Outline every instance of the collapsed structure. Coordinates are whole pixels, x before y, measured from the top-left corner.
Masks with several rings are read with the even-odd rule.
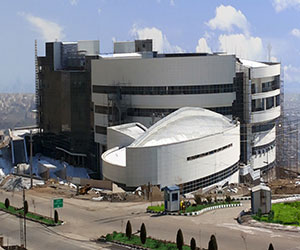
[[[107,147],[110,143],[107,137],[108,127],[128,123],[136,122],[149,127],[178,109],[184,107],[199,107],[211,110],[232,119],[237,119],[240,123],[240,157],[239,164],[241,180],[258,180],[260,176],[273,171],[276,158],[276,123],[281,111],[280,104],[280,64],[267,62],[261,63],[240,59],[233,55],[200,53],[190,53],[160,54],[152,50],[152,40],[140,40],[132,42],[115,42],[114,54],[101,55],[94,44],[76,42],[72,51],[67,49],[69,43],[46,43],[49,52],[44,59],[40,61],[41,67],[40,71],[41,77],[38,91],[41,98],[39,106],[40,126],[44,139],[54,150],[62,152],[76,159],[78,155],[88,158],[90,144],[94,150],[90,155],[94,157],[98,172],[102,174],[102,165],[100,161],[100,156],[107,151]],[[63,98],[65,79],[70,79],[67,93],[71,93],[71,98],[52,103],[47,95],[58,93]],[[54,146],[54,142],[59,141],[57,136],[68,136],[67,144]],[[53,120],[46,118],[50,115],[64,118],[51,127]],[[70,143],[73,138],[84,138],[77,144]],[[103,171],[104,176],[109,178],[108,169],[105,165]],[[71,115],[66,116],[61,112],[66,109]],[[83,78],[78,79],[75,74],[85,74]],[[58,79],[54,78],[50,81],[50,75],[57,75]],[[80,67],[74,68],[75,62],[79,62]],[[65,63],[54,63],[60,60]],[[73,61],[70,55],[75,55]],[[56,85],[56,89],[50,89]]]

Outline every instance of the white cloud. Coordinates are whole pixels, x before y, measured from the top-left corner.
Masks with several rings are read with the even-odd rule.
[[[291,31],[291,34],[296,37],[300,38],[300,30],[295,28]]]
[[[76,6],[77,5],[79,0],[70,0],[70,4],[73,6]]]
[[[52,21],[47,20],[40,17],[34,16],[33,15],[22,12],[19,13],[19,15],[24,17],[32,26],[41,36],[43,40],[48,41],[61,40],[66,37],[65,36],[63,29],[60,25]]]
[[[212,52],[210,47],[209,47],[205,38],[200,38],[198,41],[197,47],[196,48],[196,52],[199,53],[210,53]]]
[[[278,12],[285,10],[283,9],[292,8],[294,7],[300,9],[300,0],[273,0],[273,5],[277,13]]]
[[[184,52],[184,50],[178,46],[174,45],[171,45],[166,36],[162,32],[162,31],[154,27],[150,28],[149,27],[143,28],[139,28],[135,25],[134,24],[131,30],[131,34],[139,39],[153,39],[153,50],[162,53],[162,52],[167,53],[179,53]]]
[[[296,67],[291,65],[286,65],[288,66],[284,66],[284,81],[287,83],[300,83],[300,67]]]
[[[175,6],[175,0],[170,0],[170,4],[171,6]]]
[[[263,44],[261,38],[257,37],[254,37],[242,34],[236,34],[226,35],[224,34],[219,36],[220,50],[228,53],[229,54],[234,54],[242,58],[256,60],[260,60],[264,58],[264,54]]]
[[[233,31],[233,28],[236,27],[240,29],[245,33],[248,33],[249,24],[244,14],[239,10],[237,10],[233,7],[229,5],[228,6],[220,5],[220,6],[216,8],[216,16],[212,19],[207,22],[207,25],[213,30],[220,29],[218,30],[227,31]]]
[[[98,11],[98,15],[100,15],[102,11],[102,9],[100,8],[98,8],[97,13]]]

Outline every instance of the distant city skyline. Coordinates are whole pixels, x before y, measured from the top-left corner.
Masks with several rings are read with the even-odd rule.
[[[2,49],[0,92],[34,92],[34,40],[38,39],[38,55],[44,55],[44,43],[48,41],[100,40],[100,53],[109,53],[113,51],[113,41],[125,41],[150,38],[154,39],[154,49],[160,52],[211,52],[222,51],[248,59],[264,61],[268,60],[268,48],[271,44],[271,61],[281,61],[284,72],[285,88],[287,92],[300,91],[300,63],[299,59],[300,53],[300,0],[251,0],[207,1],[193,0],[189,1],[177,0],[134,0],[130,1],[118,0],[91,0],[87,1],[79,0],[28,1],[14,0],[2,2],[0,45]]]

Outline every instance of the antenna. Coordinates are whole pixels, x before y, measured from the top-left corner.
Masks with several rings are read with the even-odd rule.
[[[271,59],[271,53],[272,47],[270,42],[267,47],[268,51],[268,60],[270,63]]]

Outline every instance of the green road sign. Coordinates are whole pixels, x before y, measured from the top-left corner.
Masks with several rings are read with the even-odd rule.
[[[53,199],[53,206],[54,210],[56,208],[62,208],[63,206],[63,199],[61,198],[59,199]]]

